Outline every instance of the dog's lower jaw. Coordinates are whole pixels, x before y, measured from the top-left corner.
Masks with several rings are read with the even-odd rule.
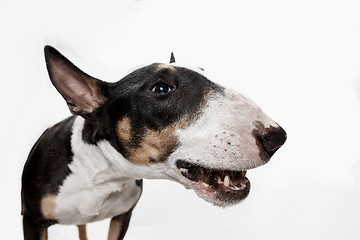
[[[238,191],[225,190],[227,191],[221,193],[215,189],[213,187],[206,184],[200,183],[200,187],[194,188],[195,193],[200,197],[206,201],[216,206],[224,208],[233,206],[239,203],[247,197],[250,191],[250,183],[247,179],[246,187],[242,190],[236,190]]]
[[[198,196],[211,203],[214,205],[222,207],[227,207],[235,204],[246,198],[248,196],[250,189],[250,181],[245,176],[247,171],[237,171],[213,169],[202,167],[196,164],[192,164],[189,162],[182,160],[177,160],[176,164],[178,171],[182,176],[181,182],[185,186],[193,189]]]
[[[226,189],[220,189],[211,185],[205,184],[207,183],[201,182],[197,183],[193,188],[196,194],[203,199],[208,202],[216,206],[222,207],[224,208],[232,206],[239,203],[247,197],[250,191],[250,181],[246,178],[244,181],[243,189],[239,190]]]

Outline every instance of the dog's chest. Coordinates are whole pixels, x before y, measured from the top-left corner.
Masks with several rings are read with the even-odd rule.
[[[113,217],[128,211],[135,205],[139,198],[141,193],[141,188],[136,185],[135,181],[121,184],[113,182],[102,185],[94,186],[79,190],[71,189],[72,179],[65,183],[65,184],[60,193],[56,198],[56,207],[54,212],[54,216],[60,224],[74,224],[78,225]]]
[[[81,134],[83,127],[83,119],[79,117],[74,122],[71,144],[73,153],[73,161],[69,166],[71,173],[64,181],[55,200],[56,206],[54,213],[54,217],[62,224],[75,224],[77,225],[112,217],[128,211],[136,204],[141,194],[141,187],[133,180],[124,180],[102,153],[100,149],[95,145],[88,144],[82,141]]]

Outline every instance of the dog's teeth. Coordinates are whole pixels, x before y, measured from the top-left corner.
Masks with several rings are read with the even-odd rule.
[[[227,174],[224,178],[224,182],[223,180],[224,184],[224,186],[227,187],[231,186],[230,185],[230,179],[228,175]]]
[[[240,188],[240,190],[242,190],[246,188],[246,184],[244,183],[239,184],[241,185]]]

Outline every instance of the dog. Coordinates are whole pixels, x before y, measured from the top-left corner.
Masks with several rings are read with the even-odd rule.
[[[265,114],[256,104],[242,95],[210,81],[202,69],[192,68],[177,64],[172,53],[169,64],[155,63],[135,70],[116,83],[105,82],[90,76],[78,68],[53,47],[45,46],[44,50],[47,69],[52,83],[65,100],[73,115],[49,128],[40,137],[31,150],[23,170],[21,195],[22,199],[23,231],[25,240],[47,239],[47,228],[54,224],[78,225],[80,240],[86,240],[86,224],[111,217],[108,239],[123,239],[128,227],[132,212],[142,193],[142,179],[167,179],[177,182],[194,191],[200,197],[217,206],[226,207],[237,203],[248,196],[250,189],[250,183],[246,175],[247,170],[260,166],[268,162],[273,154],[284,144],[287,136],[285,131]]]

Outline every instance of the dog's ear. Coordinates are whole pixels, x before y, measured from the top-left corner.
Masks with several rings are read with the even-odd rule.
[[[174,54],[175,53],[171,52],[170,63],[175,63],[175,59]]]
[[[45,58],[49,76],[53,84],[66,101],[69,107],[70,111],[74,114],[83,116],[90,113],[95,109],[103,104],[107,100],[105,92],[106,88],[105,82],[92,77],[82,71],[78,68],[53,47],[49,46],[45,46],[44,50],[45,54]]]

